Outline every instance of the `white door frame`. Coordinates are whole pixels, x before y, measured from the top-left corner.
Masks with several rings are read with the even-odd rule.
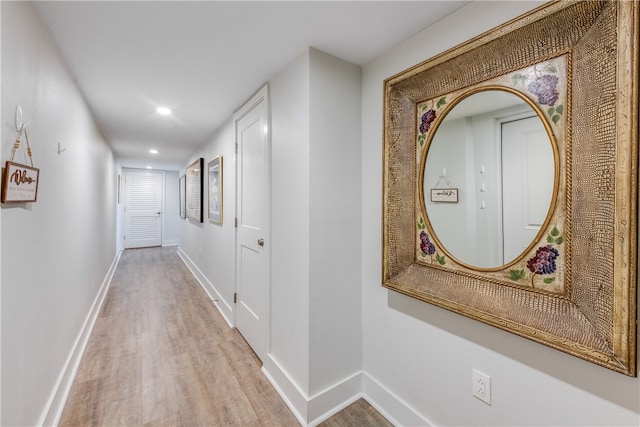
[[[121,242],[121,247],[125,250],[128,246],[125,238],[127,231],[127,223],[126,212],[125,210],[128,203],[127,196],[127,184],[126,180],[128,172],[150,172],[159,173],[161,176],[161,191],[160,189],[161,197],[160,208],[161,212],[160,217],[160,245],[162,246],[164,241],[165,227],[165,217],[166,205],[165,194],[166,190],[165,186],[166,177],[164,171],[133,168],[122,168],[123,184],[120,190],[122,195],[121,214],[121,229],[122,231],[120,236]]]
[[[270,326],[271,322],[271,317],[270,313],[271,305],[271,188],[271,113],[268,83],[257,92],[239,109],[233,115],[235,152],[234,162],[235,166],[235,197],[234,212],[235,222],[234,245],[234,302],[235,304],[239,281],[238,274],[238,247],[239,243],[238,234],[239,209],[238,205],[240,201],[239,194],[239,169],[237,127],[238,122],[261,102],[265,102],[267,127],[264,131],[266,135],[266,149],[265,164],[267,179],[266,185],[267,189],[264,224],[264,242],[266,261],[267,299],[264,313],[266,337],[266,347],[263,354],[256,353],[262,359],[269,352],[271,344]],[[234,303],[233,310],[233,326],[237,328],[237,307]]]

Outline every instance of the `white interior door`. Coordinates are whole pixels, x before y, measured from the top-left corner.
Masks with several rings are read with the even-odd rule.
[[[163,173],[158,171],[125,170],[125,203],[124,222],[125,226],[124,241],[124,248],[130,248],[160,246],[162,242],[161,224],[163,185]]]
[[[502,149],[504,262],[508,263],[520,255],[535,238],[545,220],[549,210],[553,190],[554,176],[554,160],[552,148],[548,135],[540,119],[536,116],[502,124]]]
[[[237,220],[236,253],[236,326],[260,359],[264,358],[268,350],[270,278],[269,256],[270,241],[269,237],[270,167],[270,154],[268,112],[268,87],[266,86],[234,115],[237,156],[237,181],[236,210]]]

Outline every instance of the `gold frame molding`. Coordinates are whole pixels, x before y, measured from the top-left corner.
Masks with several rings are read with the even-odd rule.
[[[629,376],[636,376],[636,315],[638,136],[638,62],[639,4],[634,1],[623,2],[603,0],[574,1],[564,0],[549,3],[452,49],[385,80],[384,110],[383,231],[383,286],[390,289],[511,332]],[[562,130],[555,133],[560,151],[560,183],[553,189],[558,198],[550,213],[563,220],[563,246],[567,256],[563,269],[564,291],[559,293],[547,292],[508,283],[499,278],[510,265],[488,271],[452,262],[444,265],[421,262],[416,252],[416,227],[434,232],[421,221],[423,217],[421,157],[417,155],[418,104],[447,94],[468,92],[502,76],[563,55],[568,55],[566,117],[561,120]],[[528,250],[543,244],[544,231]]]

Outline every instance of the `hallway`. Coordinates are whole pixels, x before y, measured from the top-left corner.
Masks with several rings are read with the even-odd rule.
[[[61,426],[173,425],[192,426],[297,426],[298,422],[260,370],[261,364],[238,332],[229,327],[177,255],[174,247],[124,250],[86,350],[60,422]],[[391,425],[365,402],[361,400],[325,422],[323,426],[373,425]]]

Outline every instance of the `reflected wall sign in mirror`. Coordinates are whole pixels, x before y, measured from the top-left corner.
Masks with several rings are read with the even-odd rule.
[[[638,2],[592,1],[550,3],[386,80],[383,184],[383,287],[431,303],[628,375],[636,376],[636,250],[638,139]]]
[[[557,146],[549,123],[541,110],[520,92],[504,87],[484,88],[464,94],[449,104],[433,127],[423,150],[421,167],[424,198],[425,217],[435,244],[441,248],[445,255],[463,264],[480,269],[495,269],[507,264],[512,265],[536,242],[547,224],[547,218],[553,211],[558,178]],[[445,185],[455,185],[465,197],[459,199],[459,204],[443,203],[430,197],[435,188]],[[423,117],[433,111],[428,102],[417,107]]]

